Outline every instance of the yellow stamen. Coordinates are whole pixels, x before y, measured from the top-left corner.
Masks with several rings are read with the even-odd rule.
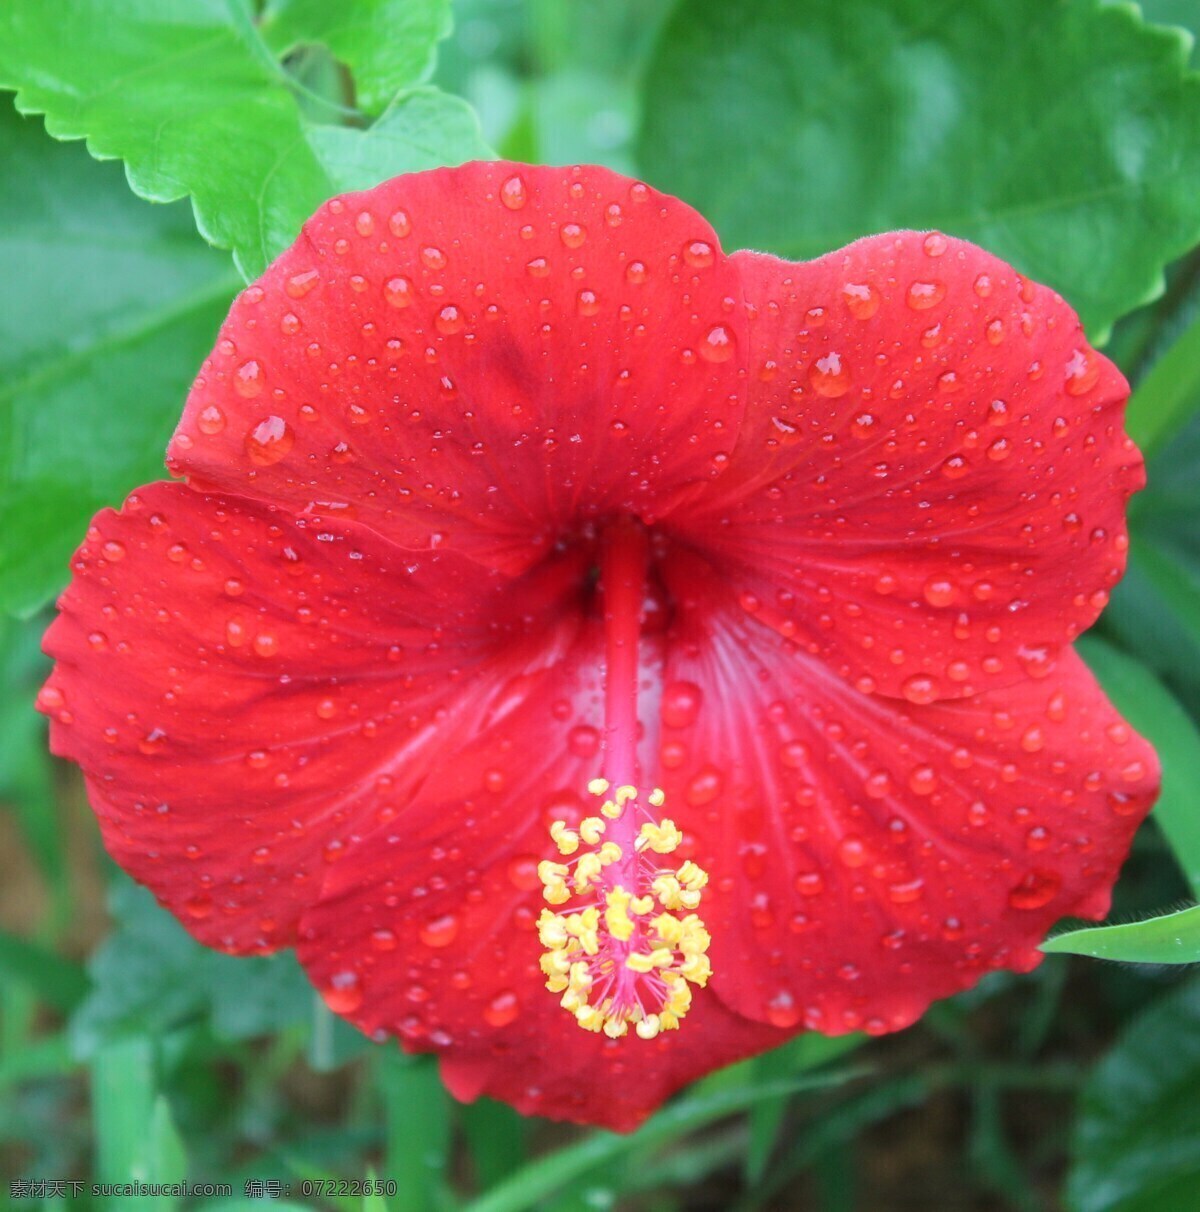
[[[711,938],[696,912],[709,876],[690,859],[673,871],[657,866],[650,856],[674,853],[684,838],[670,818],[635,825],[622,818],[627,808],[634,811],[639,792],[623,783],[602,803],[599,816],[585,817],[575,829],[556,821],[549,830],[561,856],[576,855],[572,865],[546,860],[537,867],[546,901],[559,906],[575,896],[598,900],[574,913],[543,911],[538,923],[538,936],[545,950],[540,961],[547,985],[583,1029],[617,1039],[628,1036],[631,1023],[638,1037],[647,1041],[676,1028],[691,1006],[692,985],[703,988],[712,972],[707,953]],[[606,779],[591,780],[588,791],[603,799],[611,790]],[[655,788],[645,802],[656,809],[663,804],[662,791]],[[599,989],[599,1001],[590,1000]]]

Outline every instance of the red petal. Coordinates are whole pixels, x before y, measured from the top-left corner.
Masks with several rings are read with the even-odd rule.
[[[544,904],[535,866],[551,852],[547,825],[558,818],[576,822],[585,812],[584,787],[597,772],[603,645],[599,626],[592,622],[564,661],[544,673],[523,704],[434,770],[402,822],[364,837],[349,860],[328,873],[323,897],[303,918],[298,953],[329,1005],[377,1038],[397,1033],[410,1049],[439,1051],[447,1083],[459,1097],[496,1096],[526,1112],[629,1130],[684,1083],[722,1064],[782,1041],[786,1033],[735,1015],[710,994],[699,992],[681,1029],[648,1043],[631,1037],[617,1042],[582,1031],[544,987],[535,921]]]
[[[1089,347],[1075,315],[1062,299],[971,244],[934,234],[900,233],[866,239],[808,264],[792,264],[754,253],[734,256],[755,309],[749,361],[752,397],[728,472],[677,527],[700,543],[743,595],[746,608],[859,686],[921,702],[972,694],[1036,670],[1095,620],[1125,568],[1127,498],[1143,484],[1142,459],[1121,426],[1127,385],[1114,366]]]
[[[704,915],[712,935],[713,988],[732,1009],[782,1027],[806,1026],[830,1033],[891,1030],[910,1024],[932,1000],[969,986],[991,968],[1030,969],[1041,958],[1035,949],[1053,922],[1065,915],[1100,917],[1131,839],[1158,791],[1158,765],[1153,751],[1116,713],[1072,648],[1063,649],[1039,676],[1003,690],[921,707],[860,694],[776,633],[747,618],[710,577],[707,589],[694,568],[689,571],[693,609],[680,617],[669,643],[660,750],[668,806],[686,834],[696,835],[696,859],[713,877]]]
[[[268,950],[293,942],[299,914],[358,836],[397,816],[431,767],[520,695],[531,671],[567,644],[577,624],[562,595],[576,596],[582,569],[553,563],[516,586],[457,555],[405,554],[356,523],[295,517],[243,501],[203,497],[180,485],[150,485],[120,511],[100,513],[74,561],[75,575],[46,643],[58,663],[38,703],[52,718],[52,748],[82,766],[110,853],[136,878],[149,885],[201,941],[232,951]]]
[[[194,388],[170,450],[170,464],[197,484],[304,508],[330,501],[407,547],[451,546],[495,567],[524,570],[564,533],[596,514],[626,511],[657,518],[718,474],[738,428],[743,402],[740,371],[745,325],[737,273],[722,256],[710,226],[686,205],[602,168],[559,169],[478,163],[396,178],[368,192],[333,199],[306,226],[302,238],[238,299]]]

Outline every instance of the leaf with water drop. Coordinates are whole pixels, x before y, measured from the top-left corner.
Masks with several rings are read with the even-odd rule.
[[[1181,32],[1146,25],[1133,5],[1046,4],[1039,0],[988,0],[960,5],[911,0],[892,3],[767,0],[751,6],[699,0],[676,8],[645,74],[638,162],[650,180],[702,209],[730,246],[760,248],[793,258],[811,258],[867,233],[897,228],[938,229],[976,241],[1060,292],[1079,310],[1094,339],[1102,338],[1116,317],[1159,295],[1162,266],[1200,240],[1200,79],[1186,71],[1189,42]]]

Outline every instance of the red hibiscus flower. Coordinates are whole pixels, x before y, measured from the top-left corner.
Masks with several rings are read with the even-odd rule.
[[[1121,427],[1127,387],[1059,297],[972,245],[936,234],[877,235],[805,265],[719,249],[711,228],[684,204],[605,170],[476,164],[400,178],[324,205],[289,251],[238,298],[190,396],[168,458],[185,483],[151,484],[94,520],[46,643],[58,664],[41,696],[56,752],[81,764],[109,852],[208,945],[243,954],[293,946],[330,1006],[371,1034],[440,1053],[446,1083],[461,1098],[487,1093],[532,1112],[629,1129],[684,1081],[799,1032],[893,1031],[993,968],[1031,969],[1046,929],[1063,914],[1097,918],[1158,781],[1155,756],[1111,708],[1069,643],[1095,620],[1125,565],[1124,504],[1143,481],[1141,458]]]

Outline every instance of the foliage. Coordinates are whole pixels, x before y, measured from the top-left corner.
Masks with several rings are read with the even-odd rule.
[[[1190,1210],[1200,1173],[1200,985],[1171,966],[1200,959],[1200,733],[1200,78],[1186,65],[1200,14],[1192,0],[1122,4],[1091,0],[985,0],[967,5],[913,0],[456,0],[118,0],[9,0],[0,9],[0,188],[0,802],[0,1171],[22,1178],[230,1182],[232,1197],[142,1206],[250,1208],[243,1184],[277,1178],[290,1190],[270,1207],[434,1209],[773,1207],[887,1208],[896,1180],[934,1207],[946,1182],[962,1187],[962,1207],[1130,1212]],[[1149,487],[1131,511],[1131,570],[1083,653],[1120,710],[1158,746],[1164,793],[1117,890],[1114,925],[1058,934],[1043,950],[1139,963],[1137,968],[1054,954],[1030,977],[994,976],[893,1040],[801,1038],[771,1054],[709,1077],[629,1137],[553,1128],[486,1101],[462,1108],[445,1096],[431,1063],[361,1039],[319,1006],[290,955],[239,961],[199,948],[163,909],[105,865],[70,771],[50,769],[32,699],[45,668],[36,643],[89,517],[156,475],[183,396],[236,289],[296,237],[305,218],[327,195],[412,169],[488,155],[489,148],[535,161],[603,161],[680,194],[712,219],[726,243],[809,257],[872,230],[938,227],[976,240],[1064,292],[1135,384],[1128,425],[1149,456]],[[395,1195],[306,1197],[303,1182],[397,1177]]]

